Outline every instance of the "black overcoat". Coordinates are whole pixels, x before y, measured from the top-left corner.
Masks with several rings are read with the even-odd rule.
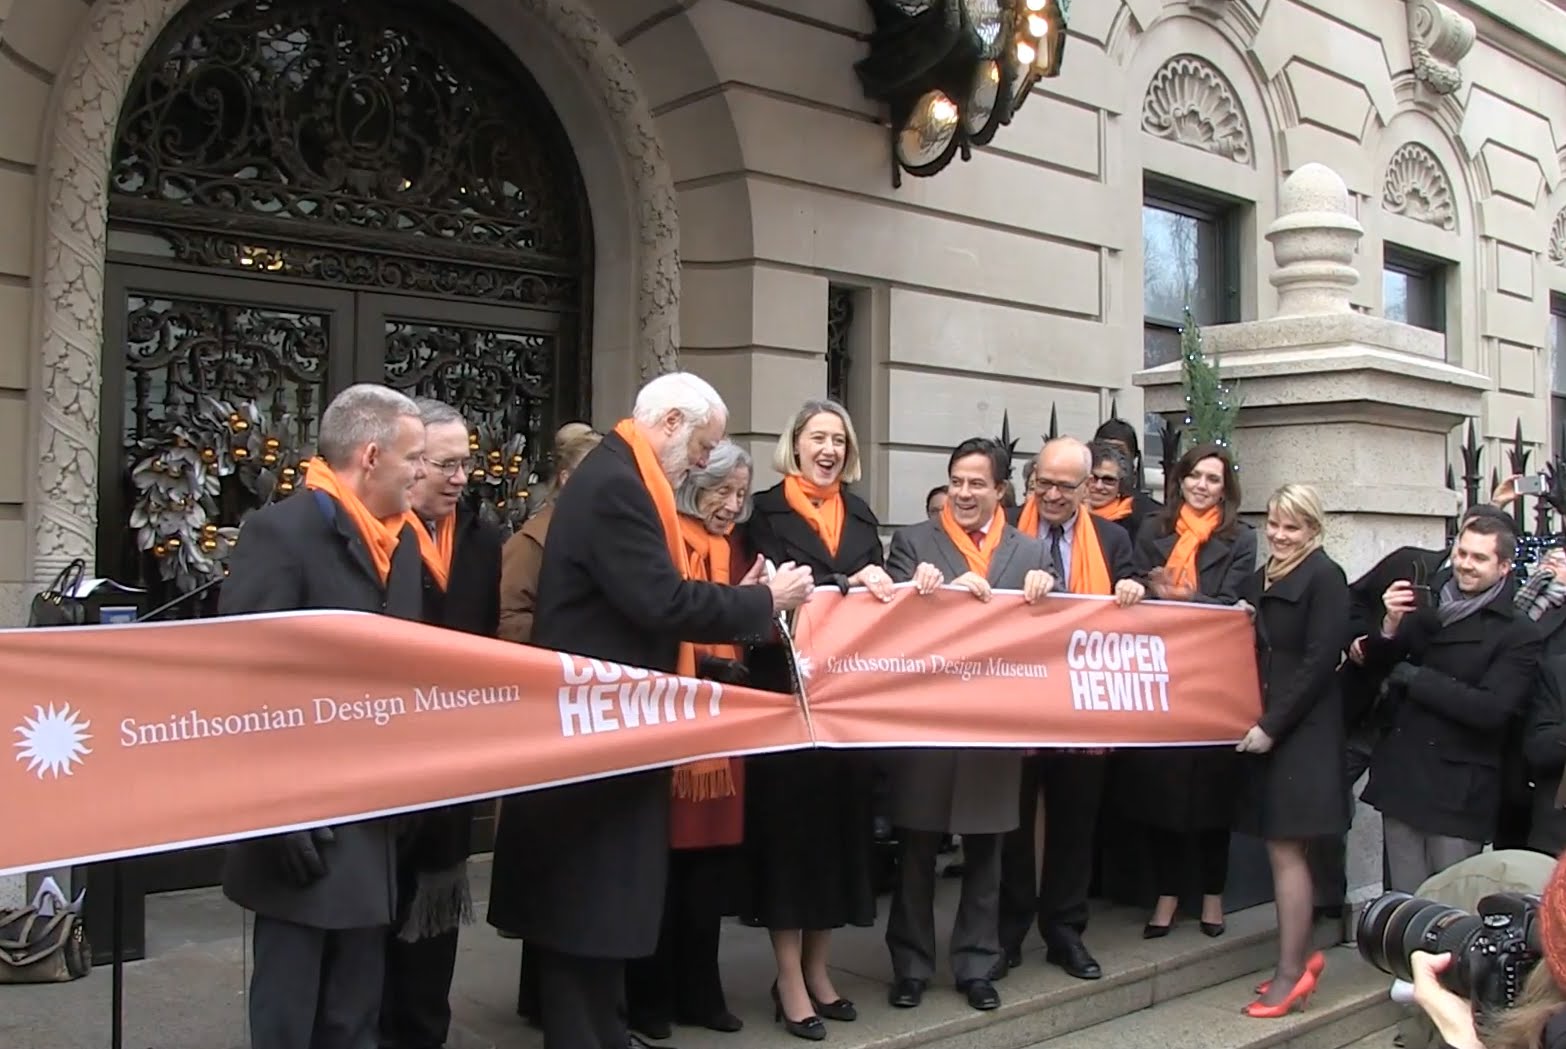
[[[680,642],[751,642],[771,634],[772,596],[764,586],[733,587],[682,579],[673,564],[654,504],[639,474],[629,444],[613,433],[588,455],[558,496],[543,560],[532,645],[670,673],[676,669]],[[555,951],[587,957],[635,958],[655,952],[667,878],[671,773],[665,768],[512,796],[504,801],[497,829],[488,920],[498,928]],[[553,707],[553,693],[534,698]]]
[[[1530,832],[1527,844],[1530,848],[1555,856],[1566,850],[1566,809],[1557,808],[1555,802],[1566,767],[1566,655],[1557,654],[1544,658],[1529,707],[1523,750],[1533,785]]]
[[[872,926],[876,909],[872,881],[874,755],[863,750],[817,750],[758,756],[747,761],[745,839],[749,897],[742,916],[747,922],[775,929],[828,929],[844,925]],[[835,579],[853,575],[869,564],[884,564],[877,517],[863,500],[844,490],[844,523],[836,556],[831,555],[809,524],[789,507],[781,484],[755,495],[753,514],[744,528],[747,547],[780,565],[788,560],[811,568],[817,585],[832,585]],[[753,686],[779,692],[793,691],[786,658],[777,645],[754,648],[748,658]]]
[[[1258,724],[1274,741],[1270,752],[1241,756],[1245,771],[1235,828],[1271,840],[1294,840],[1343,834],[1351,822],[1350,794],[1346,783],[1345,736],[1336,670],[1349,640],[1349,589],[1343,570],[1319,548],[1269,589],[1264,589],[1264,567],[1251,574],[1241,596],[1254,607],[1258,667],[1263,693],[1263,714]]]
[[[490,638],[497,637],[499,617],[499,588],[502,536],[498,527],[481,519],[478,514],[464,508],[458,511],[451,566],[447,588],[442,592],[426,568],[423,576],[425,619],[426,623]],[[461,862],[471,852],[471,824],[475,808],[469,803],[422,811],[399,845],[403,865],[416,871],[443,871]]]
[[[1129,819],[1173,832],[1231,828],[1242,767],[1232,747],[1180,747],[1176,748],[1128,748],[1115,751],[1110,789],[1118,809]],[[1256,564],[1256,535],[1251,526],[1238,522],[1230,539],[1214,534],[1198,552],[1198,592],[1191,600],[1222,604],[1235,604]],[[1153,569],[1164,565],[1177,540],[1175,534],[1159,535],[1161,519],[1153,518],[1143,526],[1134,554],[1135,575],[1144,579]]]
[[[309,488],[251,514],[243,524],[219,598],[220,615],[313,609],[336,609],[376,613],[417,621],[423,617],[422,562],[413,529],[405,527],[383,587],[357,530],[333,500]],[[328,874],[308,887],[298,889],[280,875],[271,841],[238,842],[226,849],[222,878],[225,895],[239,906],[269,917],[315,928],[340,929],[389,925],[395,918],[396,835],[393,820],[382,819],[335,826],[336,841],[321,848]]]
[[[1403,617],[1395,638],[1385,639],[1377,629],[1365,640],[1366,666],[1383,673],[1402,660],[1418,668],[1407,686],[1389,685],[1389,727],[1376,744],[1362,801],[1422,832],[1488,842],[1495,834],[1502,793],[1502,764],[1512,721],[1534,692],[1542,646],[1537,626],[1514,606],[1515,586],[1505,586],[1485,608],[1443,628],[1432,610]]]
[[[1383,595],[1392,583],[1401,580],[1428,584],[1434,581],[1450,553],[1449,547],[1434,550],[1416,547],[1400,547],[1381,559],[1361,577],[1350,584],[1350,640],[1379,632],[1384,616]],[[1351,732],[1363,727],[1377,729],[1377,704],[1384,675],[1352,661],[1345,661],[1339,672],[1346,728]]]

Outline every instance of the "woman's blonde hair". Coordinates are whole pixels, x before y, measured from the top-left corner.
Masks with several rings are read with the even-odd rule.
[[[575,470],[586,456],[602,441],[602,435],[584,424],[568,424],[573,430],[568,434],[565,427],[557,434],[554,451],[554,473],[551,483],[551,491],[559,490],[561,475]]]
[[[1268,502],[1268,511],[1275,510],[1310,527],[1318,538],[1324,538],[1326,530],[1325,513],[1320,495],[1311,485],[1291,483],[1282,486],[1273,493]]]
[[[797,452],[798,439],[812,417],[824,413],[836,415],[843,423],[846,439],[844,463],[840,478],[845,485],[855,483],[862,477],[859,441],[852,421],[847,411],[841,404],[829,399],[807,400],[792,417],[778,440],[773,457],[773,469],[784,475],[799,475],[802,471]]]
[[[1548,965],[1541,961],[1530,974],[1521,993],[1514,1004],[1500,1013],[1491,1021],[1481,1023],[1479,1033],[1488,1049],[1539,1049],[1544,1045],[1543,1036],[1550,1019],[1566,1005],[1566,996],[1555,982]]]

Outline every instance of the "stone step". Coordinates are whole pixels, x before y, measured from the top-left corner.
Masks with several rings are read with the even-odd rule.
[[[1341,1049],[1351,1046],[1367,1049],[1390,1049],[1393,1032],[1387,1029],[1401,1016],[1401,1008],[1387,997],[1391,979],[1364,962],[1353,947],[1338,947],[1327,952],[1328,963],[1323,982],[1305,1010],[1277,1020],[1256,1020],[1242,1014],[1243,1006],[1254,998],[1254,986],[1265,974],[1252,974],[1187,994],[1177,999],[1037,1044],[1033,1049],[1138,1049],[1165,1046],[1200,1046],[1206,1049]]]

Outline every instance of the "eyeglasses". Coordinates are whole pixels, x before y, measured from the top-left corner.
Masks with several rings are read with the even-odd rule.
[[[453,476],[459,473],[466,475],[471,472],[476,462],[472,456],[466,458],[436,461],[424,458],[424,462],[429,468],[442,475]]]
[[[1071,494],[1080,489],[1087,482],[1087,478],[1074,483],[1069,483],[1039,478],[1032,480],[1030,487],[1033,492],[1039,494],[1045,494],[1052,490],[1056,490],[1062,494]]]
[[[1118,475],[1091,474],[1089,479],[1089,483],[1106,486],[1119,486],[1121,479]]]

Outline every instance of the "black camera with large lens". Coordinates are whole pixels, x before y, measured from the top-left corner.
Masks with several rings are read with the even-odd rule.
[[[1391,892],[1374,901],[1359,918],[1356,937],[1361,957],[1378,969],[1401,980],[1412,982],[1411,957],[1417,950],[1435,954],[1451,952],[1454,960],[1440,976],[1442,986],[1471,1002],[1477,1014],[1491,1013],[1506,1009],[1516,1001],[1530,972],[1541,958],[1537,896],[1511,893],[1490,894],[1479,901],[1476,914],[1404,893]]]

